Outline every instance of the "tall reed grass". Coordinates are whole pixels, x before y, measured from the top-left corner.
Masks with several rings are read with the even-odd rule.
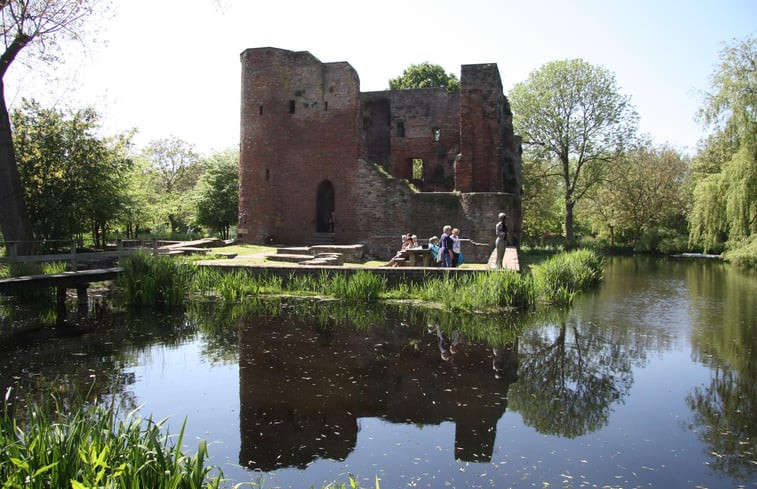
[[[333,275],[328,283],[328,287],[330,294],[338,298],[350,301],[372,301],[378,299],[380,294],[386,291],[387,286],[387,282],[384,277],[365,271],[360,270],[349,276],[338,274]]]
[[[192,277],[194,273],[194,267],[180,260],[157,256],[144,252],[139,252],[122,259],[123,272],[119,276],[118,282],[125,292],[127,303],[138,306],[161,305],[174,306],[184,304],[189,290]]]
[[[86,407],[80,402],[67,414],[61,414],[62,404],[54,397],[51,406],[30,405],[28,418],[20,423],[13,415],[13,410],[6,397],[0,417],[0,445],[2,452],[0,459],[0,478],[3,488],[45,489],[50,488],[172,488],[218,488],[224,474],[210,475],[214,469],[205,463],[208,455],[206,442],[201,441],[195,454],[190,456],[182,451],[185,423],[174,442],[164,431],[165,420],[156,422],[151,419],[143,419],[133,411],[119,422],[117,409],[102,406]]]
[[[445,308],[453,310],[476,311],[483,312],[504,309],[528,310],[532,305],[534,294],[533,283],[529,275],[520,275],[512,270],[482,272],[474,275],[465,275],[456,277],[428,281],[421,285],[416,293],[424,301],[441,303]]]
[[[129,303],[136,305],[149,305],[158,304],[179,305],[185,302],[190,291],[196,297],[212,297],[223,302],[232,304],[266,294],[323,295],[349,301],[373,301],[383,298],[408,298],[441,304],[445,309],[478,312],[491,312],[499,310],[532,310],[538,302],[557,304],[569,304],[577,293],[594,285],[601,279],[603,262],[599,255],[589,250],[579,250],[553,256],[541,264],[532,266],[532,272],[519,274],[509,270],[487,271],[470,275],[439,277],[412,287],[404,283],[390,290],[386,278],[362,269],[350,275],[338,273],[328,275],[325,271],[319,276],[306,276],[293,273],[285,279],[274,275],[254,276],[243,269],[227,270],[208,267],[198,267],[175,259],[144,254],[133,255],[124,261],[124,272],[120,280]]]
[[[597,284],[601,281],[602,275],[603,258],[593,250],[582,249],[556,255],[541,263],[532,267],[532,274],[538,301],[559,305],[567,305],[571,303],[576,294]]]

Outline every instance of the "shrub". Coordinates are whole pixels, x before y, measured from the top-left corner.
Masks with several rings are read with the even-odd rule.
[[[733,243],[729,243],[729,249],[723,254],[723,258],[730,263],[739,268],[747,270],[757,270],[757,234],[745,240]]]

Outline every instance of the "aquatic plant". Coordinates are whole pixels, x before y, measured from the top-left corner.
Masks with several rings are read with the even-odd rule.
[[[115,408],[98,405],[86,406],[80,401],[66,414],[61,403],[54,395],[50,406],[29,405],[29,416],[19,422],[14,415],[14,409],[6,397],[0,418],[0,444],[3,454],[0,458],[0,477],[4,488],[31,488],[69,487],[80,489],[91,487],[114,488],[145,487],[156,488],[218,488],[223,478],[222,471],[212,477],[213,467],[205,465],[208,454],[206,441],[200,441],[196,453],[191,456],[181,451],[186,421],[182,426],[175,443],[164,432],[165,420],[156,421],[139,417],[136,411],[132,411],[119,421],[119,413]]]
[[[532,266],[532,274],[535,286],[537,300],[551,304],[564,305],[570,304],[577,293],[596,285],[602,279],[602,272],[603,258],[594,251],[583,249],[555,255],[540,264]]]
[[[132,305],[144,306],[161,304],[171,306],[180,305],[184,303],[190,287],[190,281],[195,270],[192,266],[180,260],[157,256],[144,252],[138,252],[124,258],[121,263],[123,270],[118,279],[118,283],[125,292],[127,302]]]
[[[354,301],[372,301],[378,299],[380,293],[385,292],[388,283],[384,277],[365,271],[361,270],[350,276],[342,274],[335,274],[331,277],[329,285],[330,294],[338,298]]]

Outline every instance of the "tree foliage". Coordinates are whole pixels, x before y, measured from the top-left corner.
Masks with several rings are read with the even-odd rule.
[[[561,180],[563,196],[565,237],[568,243],[574,242],[574,207],[592,188],[603,181],[608,166],[615,162],[635,136],[638,118],[628,96],[622,95],[612,72],[579,59],[549,62],[531,73],[526,81],[516,84],[509,95],[514,118],[515,132],[522,136],[525,145],[524,166],[539,161],[544,167],[544,178],[557,177]]]
[[[393,90],[423,88],[444,88],[450,91],[460,91],[459,82],[454,74],[445,72],[444,68],[439,65],[424,62],[419,64],[414,64],[404,70],[402,75],[389,80],[389,89]]]
[[[125,178],[131,167],[131,161],[125,156],[130,136],[126,134],[107,140],[96,135],[99,125],[99,115],[91,108],[66,113],[59,110],[42,108],[37,102],[23,100],[20,108],[12,113],[19,171],[35,240],[66,240],[90,231],[96,245],[103,245],[111,222],[118,216],[126,199]]]
[[[49,63],[55,60],[59,43],[69,39],[83,40],[84,22],[93,12],[98,4],[107,3],[96,0],[1,0],[0,5],[0,27],[4,44],[4,50],[0,56],[0,207],[4,208],[0,216],[0,226],[6,241],[16,240],[22,242],[21,252],[27,252],[30,245],[29,241],[32,236],[32,227],[28,216],[19,174],[13,142],[10,120],[4,93],[4,77],[8,69],[21,51],[28,46],[36,47],[36,56],[44,62]]]
[[[688,171],[688,166],[683,156],[671,147],[648,147],[644,146],[626,154],[614,165],[609,169],[606,181],[589,196],[589,210],[593,222],[609,230],[612,245],[617,235],[635,245],[645,231],[654,226],[670,228],[680,227],[678,223],[685,222],[686,210],[686,195],[683,187]],[[681,231],[685,232],[685,226]]]
[[[160,222],[165,222],[169,224],[171,233],[177,233],[180,227],[192,223],[194,207],[193,193],[196,183],[204,171],[204,167],[200,163],[200,159],[191,144],[177,137],[170,137],[163,139],[151,141],[143,151],[142,156],[147,162],[146,172],[147,184],[150,189],[149,196],[153,218]]]
[[[690,241],[706,250],[711,250],[744,242],[757,233],[757,37],[748,37],[745,41],[726,46],[721,52],[721,63],[711,78],[711,91],[706,94],[705,103],[700,112],[701,119],[715,129],[713,133],[707,138],[695,158],[695,172],[692,178],[692,211],[690,217]]]
[[[207,227],[221,234],[222,239],[228,239],[231,225],[236,224],[238,215],[238,187],[239,153],[236,149],[216,153],[205,161],[206,171],[199,180],[197,186],[196,217],[197,223]]]

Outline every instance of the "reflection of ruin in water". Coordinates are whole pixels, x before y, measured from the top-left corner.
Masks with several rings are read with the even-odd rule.
[[[505,412],[508,388],[517,376],[517,342],[494,350],[479,344],[462,344],[449,362],[441,359],[436,331],[421,324],[410,326],[378,327],[362,330],[347,327],[332,331],[302,317],[282,323],[282,319],[254,316],[247,319],[240,330],[240,421],[241,443],[239,458],[241,465],[265,471],[291,466],[302,468],[317,458],[344,460],[356,446],[359,418],[381,418],[389,422],[428,425],[451,421],[455,423],[455,455],[459,460],[485,462],[491,459],[496,433],[496,423]]]

